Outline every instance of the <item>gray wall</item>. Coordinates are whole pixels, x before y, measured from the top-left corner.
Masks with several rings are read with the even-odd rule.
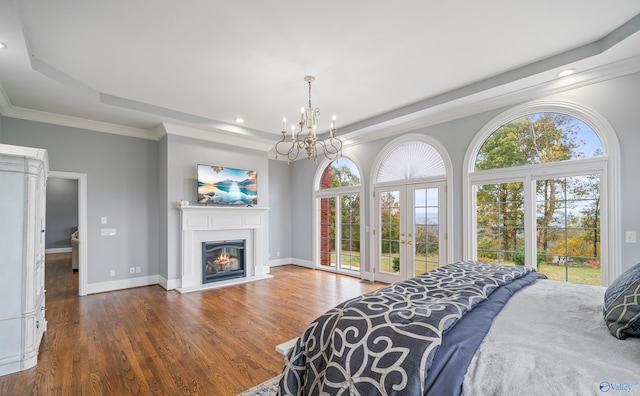
[[[291,210],[292,225],[293,231],[291,244],[292,258],[310,261],[312,260],[313,212],[313,182],[317,166],[314,162],[306,159],[302,159],[291,163],[291,176],[292,192],[293,196]]]
[[[77,230],[78,226],[78,180],[73,180],[49,177],[47,181],[46,192],[46,226],[45,249],[64,248],[71,248],[71,234]]]
[[[291,212],[292,202],[291,165],[283,161],[269,160],[269,200],[270,204],[269,219],[270,223],[269,232],[269,259],[276,260],[290,258],[292,257],[291,245],[292,239],[292,221]]]
[[[640,156],[637,152],[640,148],[640,127],[637,118],[640,100],[640,73],[631,75],[576,89],[546,98],[569,101],[580,104],[592,109],[608,120],[617,134],[621,149],[621,233],[640,230],[640,207],[637,203],[640,195],[640,184],[635,181],[637,171],[640,167]],[[503,108],[413,131],[409,133],[419,133],[431,136],[444,146],[453,165],[452,184],[448,193],[453,195],[453,229],[448,232],[453,241],[453,256],[450,261],[462,259],[462,227],[464,219],[462,217],[462,192],[463,162],[466,151],[473,138],[491,119],[505,110]],[[312,260],[312,205],[313,181],[317,167],[312,161],[300,160],[292,164],[292,183],[295,197],[292,201],[292,213],[294,232],[292,236],[292,251],[293,257],[304,260]],[[346,148],[345,152],[352,156],[361,167],[366,186],[367,198],[365,204],[365,223],[370,226],[370,178],[373,162],[380,151],[392,138],[386,138]],[[640,244],[628,244],[621,241],[620,246],[612,246],[613,249],[621,248],[622,265],[623,271],[640,261]],[[370,270],[369,250],[372,243],[371,235],[367,234],[362,248],[367,257],[364,261],[366,270]]]
[[[163,279],[168,279],[168,248],[169,244],[168,235],[168,218],[167,213],[169,189],[168,180],[168,167],[167,163],[168,149],[168,136],[164,136],[159,142],[159,156],[158,183],[160,190],[158,195],[160,200],[158,209],[160,238],[159,249],[159,274]]]
[[[2,143],[43,148],[48,150],[50,170],[83,173],[87,174],[88,202],[88,220],[87,241],[88,245],[87,276],[88,284],[110,281],[132,277],[158,274],[159,230],[158,217],[158,142],[153,141],[16,119],[4,117],[2,121],[3,126]],[[107,237],[101,236],[100,228],[115,228],[118,235]],[[128,268],[141,265],[141,274],[130,275]],[[108,219],[108,224],[102,226],[101,219],[105,215]],[[110,277],[110,269],[115,270],[115,277]]]

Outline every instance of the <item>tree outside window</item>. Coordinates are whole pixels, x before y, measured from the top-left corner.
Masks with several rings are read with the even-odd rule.
[[[354,191],[354,187],[359,191],[360,181],[359,173],[354,163],[346,158],[340,158],[333,161],[326,166],[321,176],[318,194],[319,198],[319,228],[320,240],[319,248],[320,258],[319,265],[349,272],[359,272],[361,267],[360,258],[360,225],[361,221],[360,194]]]
[[[551,278],[585,283],[600,284],[599,268],[600,264],[600,175],[585,174],[548,178],[536,178],[533,182],[535,195],[537,266],[539,271]],[[602,147],[596,134],[588,125],[576,118],[559,113],[536,113],[509,122],[498,129],[485,141],[478,153],[475,165],[476,171],[520,167],[541,164],[557,163],[602,155]],[[515,180],[511,182],[490,183],[476,186],[477,256],[479,260],[518,265],[524,264],[524,215],[525,211],[524,182]]]

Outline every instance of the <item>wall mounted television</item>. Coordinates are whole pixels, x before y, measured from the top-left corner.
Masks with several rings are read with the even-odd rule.
[[[257,177],[256,171],[201,164],[197,165],[197,189],[198,203],[206,205],[245,206],[252,206],[257,205],[258,200]]]

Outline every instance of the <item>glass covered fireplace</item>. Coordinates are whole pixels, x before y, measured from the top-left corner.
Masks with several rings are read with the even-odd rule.
[[[203,284],[211,282],[242,277],[246,277],[245,264],[245,250],[246,240],[231,240],[229,241],[216,241],[202,242],[203,280]]]

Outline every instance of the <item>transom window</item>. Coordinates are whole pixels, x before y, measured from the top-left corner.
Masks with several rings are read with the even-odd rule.
[[[441,154],[430,144],[420,141],[409,141],[401,144],[392,150],[388,152],[382,160],[378,169],[375,182],[380,183],[435,177],[441,177],[446,175],[446,168]]]
[[[360,185],[360,174],[355,165],[349,158],[338,158],[325,167],[321,177],[319,189],[324,189],[342,187],[356,186]]]
[[[590,126],[579,119],[565,114],[553,113],[536,113],[520,117],[507,123],[499,128],[488,137],[477,154],[475,165],[475,170],[495,169],[530,164],[550,163],[589,157],[598,157],[603,155],[602,145],[597,135]]]

